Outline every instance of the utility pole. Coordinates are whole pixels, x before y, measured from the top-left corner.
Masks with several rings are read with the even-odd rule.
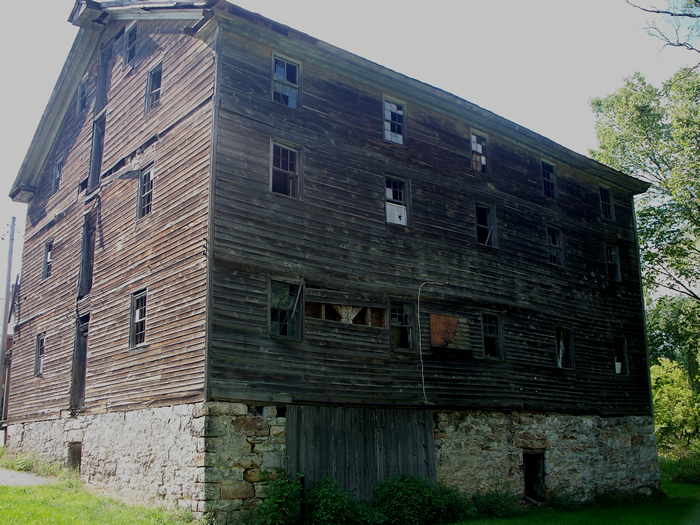
[[[11,305],[11,279],[12,275],[11,270],[12,263],[15,223],[15,217],[12,217],[10,227],[9,248],[8,252],[7,273],[4,306],[2,310],[2,339],[0,343],[0,421],[4,421],[7,410],[7,404],[6,393],[10,391],[5,384],[5,363],[7,348],[7,339],[8,321]]]

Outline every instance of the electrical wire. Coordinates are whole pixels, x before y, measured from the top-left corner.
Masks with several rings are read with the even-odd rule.
[[[420,311],[420,300],[422,288],[427,284],[432,285],[443,286],[447,283],[445,283],[426,281],[419,286],[418,297],[417,316],[418,332],[419,354],[420,361],[421,365],[421,378],[422,390],[424,398],[424,402],[427,406],[428,403],[425,386],[424,365],[422,350],[422,336],[421,332]]]

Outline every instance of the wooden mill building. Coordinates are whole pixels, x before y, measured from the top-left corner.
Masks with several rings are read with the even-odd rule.
[[[221,0],[77,0],[69,20],[80,29],[10,194],[15,201],[29,204],[8,399],[7,444],[11,450],[32,450],[79,466],[86,482],[203,512],[212,509],[231,520],[258,505],[266,493],[261,471],[283,466],[312,480],[332,474],[361,498],[369,499],[375,482],[398,472],[424,474],[473,493],[500,485],[538,500],[555,491],[584,498],[603,490],[649,491],[659,486],[653,426],[633,198],[647,186],[468,102]]]

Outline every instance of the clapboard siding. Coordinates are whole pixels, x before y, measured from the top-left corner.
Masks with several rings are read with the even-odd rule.
[[[446,94],[354,58],[327,45],[265,31],[239,20],[226,20],[223,25],[214,195],[211,359],[211,395],[218,399],[245,398],[286,402],[295,400],[370,403],[423,403],[422,382],[429,402],[450,406],[507,406],[594,413],[646,413],[650,412],[638,260],[630,185],[621,177],[599,170],[550,142],[456,98],[449,107]],[[267,276],[303,280],[308,290],[352,291],[386,308],[392,299],[417,304],[419,285],[430,280],[447,285],[423,287],[421,298],[421,332],[422,374],[417,341],[412,351],[392,351],[388,328],[356,326],[306,317],[303,341],[286,341],[267,337]],[[269,192],[271,139],[299,147],[304,168],[301,200]],[[296,111],[272,103],[270,68],[275,52],[301,63],[302,110]],[[468,329],[469,349],[430,348],[430,312],[459,317]],[[405,179],[410,187],[410,226],[385,224],[384,181],[387,174]],[[382,95],[406,102],[407,133],[406,148],[384,142],[382,135]],[[502,314],[505,360],[484,358],[480,317],[483,310]],[[476,243],[475,202],[489,203],[495,207],[498,247],[483,247]],[[555,326],[569,327],[574,333],[575,369],[557,367]],[[470,128],[488,135],[489,174],[471,171]],[[564,240],[565,266],[549,263],[546,226],[559,228]],[[613,339],[621,334],[627,338],[630,375],[615,375]],[[622,283],[607,280],[604,243],[620,247]],[[542,195],[541,159],[556,165],[557,200]],[[601,184],[613,190],[615,222],[601,218],[598,188]]]

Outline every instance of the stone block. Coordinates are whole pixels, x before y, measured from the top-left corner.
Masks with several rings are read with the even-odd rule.
[[[249,469],[244,471],[243,479],[251,483],[258,483],[264,480],[264,476],[261,469]]]
[[[238,499],[245,499],[255,497],[255,492],[252,483],[245,481],[233,484],[221,484],[220,489],[221,499],[227,500]]]
[[[269,436],[269,427],[262,417],[255,416],[251,417],[239,417],[233,420],[233,426],[235,430],[244,434],[247,436]]]
[[[644,442],[644,437],[640,435],[636,435],[631,437],[631,445],[634,446],[638,446],[643,444]]]
[[[276,469],[282,467],[282,456],[278,453],[270,452],[266,452],[263,456],[263,461],[262,465],[263,469],[267,469],[269,470]]]

